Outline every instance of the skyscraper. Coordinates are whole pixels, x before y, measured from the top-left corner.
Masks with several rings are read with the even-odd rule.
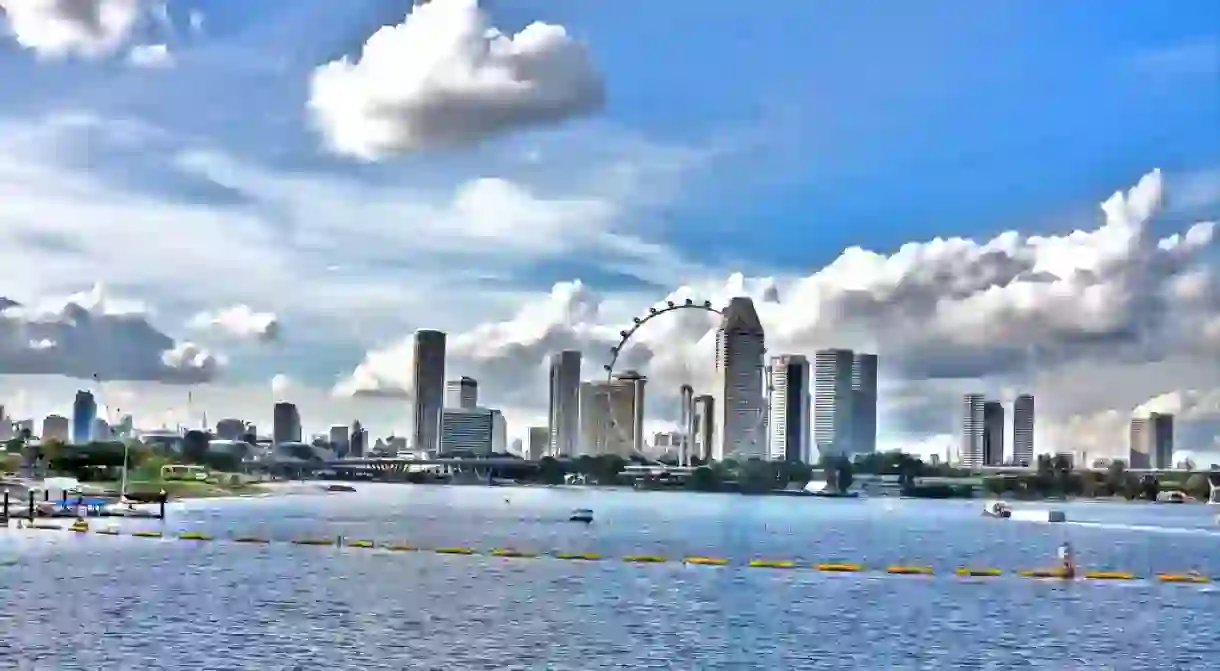
[[[449,380],[446,384],[446,392],[445,407],[449,408],[470,409],[478,406],[478,384],[475,379],[464,376],[456,380]]]
[[[716,440],[712,456],[717,462],[730,457],[743,460],[752,457],[767,459],[766,412],[766,399],[763,392],[765,334],[752,300],[747,297],[734,297],[724,311],[716,336],[715,380],[713,394],[717,398],[714,404]]]
[[[337,424],[330,427],[328,433],[328,440],[335,450],[342,454],[347,454],[350,449],[350,428],[345,424],[339,425]]]
[[[983,448],[985,429],[984,417],[985,401],[983,394],[965,394],[962,401],[960,459],[961,465],[966,468],[977,468],[981,466],[983,461]]]
[[[359,421],[354,421],[351,426],[349,442],[350,442],[348,456],[355,458],[364,456],[367,449],[367,432]]]
[[[1013,413],[1013,460],[1016,465],[1027,467],[1034,465],[1035,397],[1028,394],[1018,395],[1014,402]]]
[[[414,393],[412,449],[437,452],[439,446],[439,431],[445,384],[446,333],[434,330],[423,329],[416,331],[414,338],[413,384]]]
[[[852,377],[852,429],[851,434],[853,454],[870,454],[876,451],[877,417],[877,377],[878,359],[877,354],[857,353],[853,354]]]
[[[1174,421],[1173,414],[1151,413],[1146,417],[1137,417],[1130,420],[1129,439],[1129,467],[1137,469],[1158,468],[1172,468]]]
[[[624,458],[643,452],[644,444],[643,428],[646,378],[635,371],[626,371],[611,381],[587,382],[580,385],[580,409],[581,447],[582,453],[594,455],[615,454]]]
[[[301,441],[301,428],[300,417],[297,407],[291,402],[277,402],[273,409],[273,442],[277,445],[283,443]]]
[[[579,351],[568,350],[551,355],[550,363],[550,379],[548,425],[551,432],[550,447],[550,454],[554,456],[570,456],[576,454],[578,447],[580,430],[579,409],[579,392],[581,372],[581,355]]]
[[[693,450],[695,430],[694,399],[694,391],[692,386],[688,384],[682,384],[679,390],[681,426],[682,439],[679,451],[680,465],[689,465]]]
[[[97,413],[97,406],[93,394],[86,390],[79,390],[75,396],[73,406],[72,433],[72,441],[79,444],[88,443],[91,439],[93,423]]]
[[[853,421],[852,417],[854,352],[844,349],[826,349],[815,352],[814,370],[815,386],[814,394],[813,439],[820,456],[850,456],[853,451],[852,444]]]
[[[692,455],[705,462],[709,460],[714,451],[715,439],[715,401],[713,395],[701,395],[694,398],[693,445]]]
[[[774,461],[803,462],[808,463],[811,459],[811,430],[810,367],[807,358],[801,355],[781,355],[771,358],[770,373],[771,400],[768,427],[771,433],[770,444],[770,459]]]
[[[1153,427],[1152,433],[1153,437],[1153,448],[1152,453],[1154,458],[1153,467],[1159,469],[1166,469],[1173,468],[1174,434],[1174,414],[1155,413],[1149,417]]]
[[[550,441],[550,431],[548,427],[533,426],[528,428],[528,445],[526,454],[521,455],[526,459],[535,461],[541,459],[549,449]]]
[[[491,439],[492,451],[497,454],[506,454],[508,449],[507,428],[506,419],[503,414],[499,409],[491,409],[492,427],[492,437]]]
[[[984,403],[983,416],[984,427],[982,464],[989,466],[995,466],[1003,463],[1004,453],[1005,411],[1002,403],[998,401],[987,401]]]

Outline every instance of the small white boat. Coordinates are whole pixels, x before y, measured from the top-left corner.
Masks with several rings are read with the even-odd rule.
[[[593,520],[593,511],[589,509],[575,509],[569,517],[569,521],[576,522],[591,523]]]
[[[984,505],[983,515],[989,517],[1006,519],[1012,517],[1012,509],[1005,501],[991,501]]]
[[[146,508],[137,508],[135,502],[129,500],[125,497],[121,497],[118,503],[108,505],[103,508],[103,516],[120,517],[147,518],[154,518],[158,517],[158,513]]]

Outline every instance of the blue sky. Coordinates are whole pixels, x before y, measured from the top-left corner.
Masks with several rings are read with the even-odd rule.
[[[1102,12],[1091,2],[978,3],[956,2],[769,2],[753,9],[739,3],[665,2],[488,2],[494,21],[508,32],[537,19],[562,24],[589,45],[609,84],[606,113],[578,127],[610,126],[654,141],[699,146],[723,141],[726,151],[662,217],[677,245],[706,257],[750,261],[804,270],[827,262],[850,244],[883,250],[938,235],[985,235],[1031,221],[1055,221],[1157,166],[1176,176],[1220,165],[1219,41],[1207,28],[1220,22],[1220,7],[1204,0],[1176,2],[1171,12],[1147,2],[1116,0]],[[321,61],[356,50],[372,28],[402,20],[403,1],[355,0],[349,2],[169,3],[180,27],[191,9],[206,15],[206,39],[192,39],[179,27],[180,67],[150,76],[115,63],[41,64],[11,47],[3,54],[3,73],[36,84],[0,91],[0,109],[25,113],[85,109],[107,115],[135,117],[234,152],[289,165],[349,166],[322,156],[302,114],[307,72]],[[716,236],[685,234],[712,227]]]
[[[1168,5],[1131,0],[1034,2],[776,0],[758,3],[487,0],[481,4],[491,23],[510,35],[535,21],[561,25],[585,48],[605,84],[605,107],[554,123],[515,128],[470,145],[400,152],[372,162],[330,152],[308,107],[314,69],[347,54],[354,59],[375,29],[404,21],[406,0],[169,1],[170,26],[145,20],[115,52],[99,58],[46,58],[10,39],[0,43],[0,79],[21,85],[0,87],[0,119],[29,141],[19,156],[98,183],[164,218],[165,248],[188,252],[204,268],[223,268],[226,252],[194,247],[206,239],[246,246],[252,261],[277,234],[286,246],[274,265],[299,266],[311,289],[285,293],[291,282],[260,268],[248,282],[202,286],[164,274],[114,271],[112,258],[77,263],[61,282],[42,276],[9,290],[24,301],[102,281],[155,307],[159,327],[181,338],[177,325],[193,313],[239,302],[276,314],[297,330],[275,347],[228,344],[231,383],[257,385],[279,371],[320,390],[351,372],[366,351],[384,349],[427,317],[458,333],[497,323],[509,349],[516,312],[548,295],[553,284],[579,278],[604,298],[602,319],[613,322],[682,285],[718,287],[735,271],[796,286],[854,245],[890,255],[907,243],[956,236],[982,242],[1003,231],[1053,235],[1100,225],[1099,203],[1160,167],[1168,194],[1163,215],[1148,225],[1162,236],[1217,215],[1220,178],[1220,4],[1206,0],[1180,0]],[[397,221],[453,220],[455,240],[487,241],[455,194],[481,178],[502,179],[546,204],[548,214],[521,215],[529,228],[553,220],[573,231],[604,217],[614,245],[593,239],[549,252],[507,248],[501,238],[473,251],[397,227]],[[123,58],[127,46],[164,42],[174,57],[173,68],[135,68]],[[1138,392],[1144,396],[1084,410],[1131,406],[1175,389],[1167,383]],[[66,114],[85,119],[67,130],[46,121]],[[493,229],[496,209],[539,204],[503,200],[489,210]],[[473,367],[502,355],[466,352]],[[816,314],[834,306],[811,303],[793,310]],[[188,28],[191,14],[204,16],[202,32]],[[83,220],[102,216],[80,205]]]

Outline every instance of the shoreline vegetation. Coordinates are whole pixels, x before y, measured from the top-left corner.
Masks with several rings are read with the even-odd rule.
[[[689,477],[675,477],[665,472],[640,476],[625,476],[626,466],[643,460],[628,460],[616,455],[582,456],[565,461],[546,456],[536,464],[496,466],[495,478],[525,485],[562,485],[630,486],[642,490],[680,489],[704,492],[733,492],[756,495],[777,494],[801,495],[805,485],[812,481],[825,481],[823,496],[849,495],[855,483],[887,493],[916,498],[972,498],[980,496],[1018,500],[1157,500],[1162,491],[1179,491],[1195,501],[1206,501],[1210,493],[1209,481],[1220,483],[1220,468],[1183,474],[1139,475],[1127,471],[1124,462],[1115,460],[1105,472],[1073,470],[1068,458],[1042,455],[1032,469],[984,476],[943,464],[930,464],[903,452],[887,452],[855,457],[827,457],[815,465],[798,462],[773,462],[754,459],[704,463],[694,459]],[[127,448],[128,492],[135,499],[165,491],[171,499],[252,496],[293,491],[242,473],[244,465],[236,454],[206,450],[206,443],[170,457],[138,443]],[[35,443],[17,438],[6,443],[6,472],[27,468],[36,474],[72,476],[82,483],[118,492],[125,450],[122,442],[97,442],[72,446],[56,440]],[[208,471],[207,480],[165,479],[161,467],[171,464],[199,465]],[[413,471],[401,474],[397,480],[416,484],[448,482],[427,472]],[[301,482],[290,476],[278,481]]]
[[[69,445],[60,441],[50,440],[35,444],[16,439],[5,443],[4,472],[18,472],[27,469],[38,477],[66,476],[76,479],[83,485],[119,494],[125,450],[128,470],[127,495],[134,500],[154,499],[163,490],[171,500],[262,495],[276,491],[240,473],[241,461],[227,454],[215,454],[195,462],[209,470],[207,480],[169,479],[162,477],[162,466],[185,462],[182,457],[171,458],[157,453],[147,446],[137,445],[126,447],[120,442],[94,442],[83,445]]]

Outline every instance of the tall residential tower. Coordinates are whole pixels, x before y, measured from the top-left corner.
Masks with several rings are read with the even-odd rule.
[[[849,456],[853,453],[852,440],[853,421],[852,417],[854,352],[846,349],[826,349],[815,352],[814,371],[815,385],[814,400],[813,439],[820,456]]]
[[[1015,399],[1013,407],[1013,463],[1019,466],[1029,467],[1034,465],[1035,400],[1033,395],[1023,394]]]
[[[853,356],[852,369],[852,427],[851,434],[853,454],[870,454],[876,451],[877,417],[877,407],[878,403],[877,382],[878,356],[874,354],[855,352]]]
[[[807,463],[811,460],[810,432],[811,428],[810,364],[804,355],[781,355],[772,358],[770,365],[770,383],[771,391],[769,429],[771,433],[769,458],[774,461],[799,461]]]
[[[983,463],[985,424],[985,406],[986,402],[983,394],[966,394],[962,396],[961,433],[961,442],[959,452],[959,460],[964,468],[979,468]]]
[[[550,361],[550,379],[548,425],[550,430],[550,441],[549,454],[553,456],[575,456],[578,452],[580,429],[580,406],[579,395],[581,372],[581,352],[572,350],[552,354]]]

